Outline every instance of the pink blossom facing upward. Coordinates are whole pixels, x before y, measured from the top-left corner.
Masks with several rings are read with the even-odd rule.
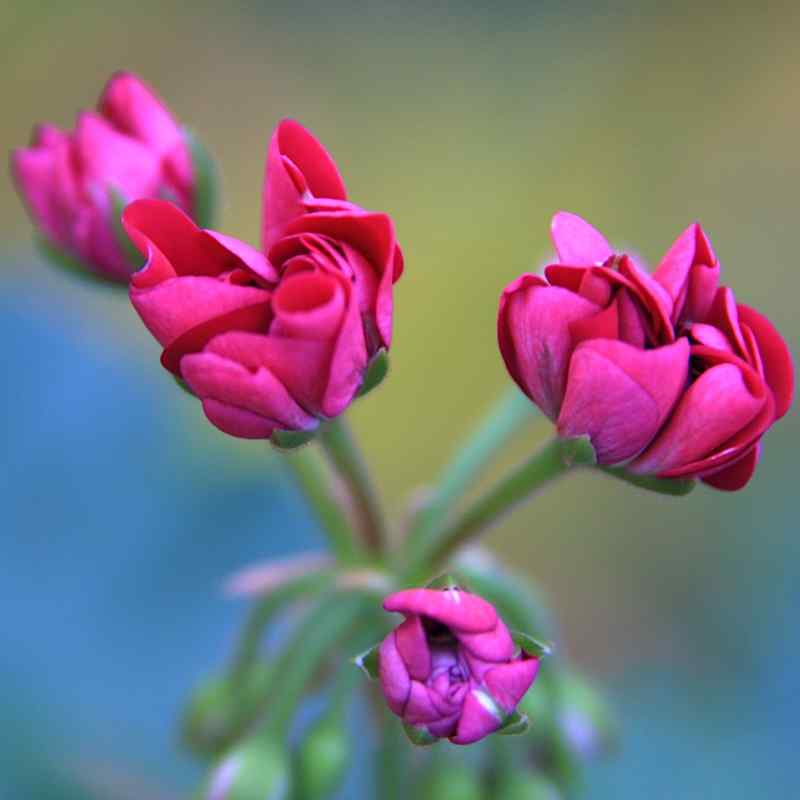
[[[516,648],[508,630],[491,604],[478,596],[456,587],[441,590],[417,588],[401,591],[387,597],[383,604],[385,610],[404,614],[405,620],[386,637],[379,647],[379,676],[384,696],[390,709],[406,723],[435,739],[447,738],[455,744],[471,744],[498,730],[512,713],[535,679],[540,660]]]
[[[556,423],[560,436],[589,435],[600,464],[627,464],[631,472],[668,477],[698,477],[717,489],[742,489],[754,472],[762,434],[788,410],[793,393],[793,365],[784,341],[766,318],[749,307],[737,305],[731,290],[719,286],[720,266],[709,241],[699,224],[693,224],[677,238],[652,276],[627,255],[615,254],[603,236],[578,216],[561,211],[553,218],[552,233],[558,261],[544,268],[544,276],[525,274],[507,286],[501,298],[498,319],[498,342],[507,370],[523,391]]]
[[[11,158],[11,168],[15,183],[35,225],[48,243],[78,261],[90,271],[114,281],[127,282],[133,269],[118,239],[114,193],[123,205],[138,198],[162,196],[172,198],[187,212],[192,213],[194,188],[190,150],[183,132],[168,110],[151,89],[133,74],[121,72],[114,75],[105,87],[96,110],[79,113],[74,131],[66,132],[46,123],[35,128],[31,146],[13,151]]]
[[[201,402],[207,418],[225,433],[244,438],[269,438],[275,430],[311,431],[322,420],[340,415],[357,395],[372,357],[391,344],[393,307],[392,288],[404,267],[390,216],[366,211],[345,200],[345,190],[334,161],[311,134],[294,121],[281,122],[270,142],[264,194],[264,253],[225,234],[199,228],[178,207],[161,200],[140,200],[127,208],[122,218],[126,230],[148,262],[131,280],[130,299],[148,329],[163,346],[162,365],[185,381]],[[334,197],[318,196],[311,192],[329,192]]]

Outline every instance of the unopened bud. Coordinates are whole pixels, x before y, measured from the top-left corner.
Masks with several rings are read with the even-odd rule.
[[[297,780],[300,788],[299,796],[306,800],[320,800],[329,796],[337,789],[345,777],[350,760],[351,752],[343,715],[337,711],[327,714],[313,725],[299,749],[297,768]]]
[[[221,759],[210,775],[201,793],[202,800],[286,800],[290,794],[290,785],[288,759],[284,749],[278,742],[261,739],[254,739],[235,749]]]

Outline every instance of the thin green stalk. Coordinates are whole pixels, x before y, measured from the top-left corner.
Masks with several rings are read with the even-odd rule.
[[[368,550],[376,554],[382,553],[385,544],[386,536],[384,519],[377,491],[373,483],[368,466],[349,426],[343,416],[323,424],[317,437],[328,459],[345,484],[351,497],[361,533]]]
[[[413,551],[437,528],[444,523],[453,505],[458,502],[494,456],[503,449],[515,433],[536,414],[536,407],[515,385],[499,400],[481,421],[472,436],[456,453],[443,472],[432,499],[417,516],[407,543],[408,548]]]
[[[285,454],[283,457],[292,469],[295,480],[308,501],[327,535],[333,552],[339,562],[346,564],[359,560],[360,551],[359,544],[355,541],[350,523],[342,507],[334,498],[331,492],[330,481],[325,466],[317,452],[310,447],[302,447]]]
[[[521,501],[528,498],[547,484],[577,466],[594,463],[594,453],[587,439],[564,439],[554,438],[528,460],[516,468],[447,525],[433,531],[413,555],[413,561],[404,581],[414,583],[424,578],[430,570],[438,567],[457,549],[478,536]]]

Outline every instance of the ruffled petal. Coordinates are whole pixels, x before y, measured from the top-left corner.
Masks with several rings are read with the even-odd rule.
[[[487,672],[484,677],[484,682],[491,695],[507,714],[512,713],[535,679],[540,665],[539,660],[534,658],[523,658],[494,667]]]
[[[671,411],[686,383],[689,363],[689,345],[684,337],[673,344],[647,351],[635,348],[622,342],[607,340],[591,340],[578,345],[571,359],[565,397],[558,420],[559,435],[566,437],[589,435],[600,463],[607,464],[619,463],[636,455],[651,441]]]
[[[492,700],[479,689],[473,689],[466,697],[458,724],[456,734],[450,740],[455,744],[464,745],[474,743],[496,731],[502,725],[502,719],[491,710],[484,701],[484,697],[492,704]]]
[[[728,491],[737,491],[743,488],[752,477],[760,459],[761,446],[759,442],[750,449],[740,458],[724,468],[709,475],[702,475],[703,482],[719,490]]]
[[[411,615],[404,622],[395,629],[395,643],[412,679],[425,682],[431,673],[431,654],[427,639],[420,617]]]
[[[456,588],[443,590],[416,588],[401,591],[391,595],[384,600],[383,607],[386,611],[401,613],[405,615],[419,615],[431,618],[450,628],[457,635],[464,633],[478,633],[492,630],[497,623],[497,615],[493,607],[489,603],[478,596]]]
[[[469,651],[472,656],[484,661],[493,662],[507,661],[512,657],[514,650],[514,644],[508,629],[502,620],[498,619],[496,626],[490,631],[478,633],[470,633],[458,632],[457,637],[461,644]]]
[[[588,266],[602,264],[614,253],[606,239],[592,226],[578,215],[568,212],[561,211],[554,215],[551,224],[551,237],[560,262],[564,264],[575,266]]]
[[[379,649],[379,676],[384,696],[390,709],[398,716],[402,716],[403,712],[411,691],[411,680],[404,662],[397,648],[395,633],[393,630],[382,642]]]

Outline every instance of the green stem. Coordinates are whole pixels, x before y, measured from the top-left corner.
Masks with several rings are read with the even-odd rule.
[[[505,447],[511,437],[534,416],[537,407],[516,387],[512,387],[495,405],[482,420],[471,437],[456,453],[445,469],[433,497],[417,517],[407,543],[408,548],[413,552],[433,531],[444,523],[452,506],[461,498],[493,457]]]
[[[533,456],[506,476],[449,524],[433,531],[414,555],[411,568],[405,578],[406,583],[415,583],[425,578],[431,569],[437,568],[456,550],[483,532],[517,504],[573,468],[594,462],[594,453],[588,441],[582,438],[574,439],[564,439],[554,438]]]
[[[343,416],[325,423],[321,428],[318,437],[328,459],[348,489],[358,521],[359,527],[367,547],[373,553],[381,553],[385,544],[386,534],[383,516],[377,491],[372,481],[367,464],[351,430]]]
[[[292,469],[296,482],[308,501],[327,535],[334,554],[341,563],[351,563],[358,560],[360,548],[354,539],[350,523],[340,504],[336,502],[331,493],[330,481],[324,465],[317,452],[310,447],[302,447],[285,454],[284,457]]]

